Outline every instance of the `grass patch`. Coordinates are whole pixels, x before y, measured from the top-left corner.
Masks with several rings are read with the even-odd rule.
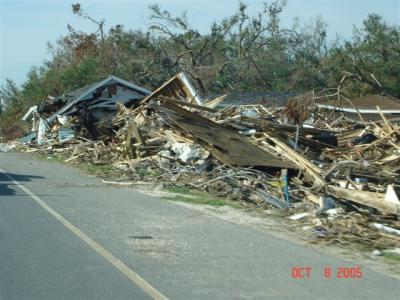
[[[398,267],[400,263],[400,256],[392,253],[383,252],[383,260],[389,267],[391,271],[395,273],[400,275],[400,271]]]
[[[352,249],[347,249],[346,254],[350,254],[349,255],[353,254],[354,249],[355,250],[363,256],[363,258],[368,259],[372,259],[371,253],[375,248],[375,247],[356,242],[355,241],[352,245]],[[384,252],[386,251],[381,249],[382,253],[382,257],[385,262],[386,263],[390,265],[398,265],[400,262],[400,256],[393,253]],[[400,270],[396,269],[395,271],[400,274]]]
[[[174,201],[183,202],[194,204],[208,205],[213,206],[230,206],[232,205],[225,200],[216,198],[195,197],[191,196],[190,197],[186,196],[178,195],[177,196],[165,197],[164,198],[168,200]]]
[[[138,175],[142,178],[146,177],[150,175],[150,170],[149,172],[148,168],[144,167],[136,167],[135,169]]]
[[[178,195],[162,197],[167,200],[195,204],[199,205],[220,206],[228,206],[236,208],[242,208],[241,204],[237,202],[226,199],[214,197],[208,193],[189,189],[184,187],[177,187],[176,186],[165,188],[170,192]]]
[[[62,156],[54,155],[50,156],[47,157],[48,160],[57,162],[62,163],[66,163],[64,162],[66,158]]]
[[[50,154],[40,153],[33,153],[33,154],[37,159],[47,161],[53,162],[64,163],[66,157],[65,157],[61,155]]]
[[[180,194],[195,195],[203,194],[202,192],[189,189],[190,188],[183,187],[171,186],[166,188],[169,192],[174,193]]]
[[[395,254],[391,253],[384,252],[383,255],[384,259],[388,262],[393,262],[397,264],[399,264],[400,262],[400,256]]]
[[[117,170],[112,166],[110,165],[95,164],[87,163],[85,164],[83,163],[78,165],[80,168],[92,175],[103,177],[111,176],[111,175],[115,174]]]

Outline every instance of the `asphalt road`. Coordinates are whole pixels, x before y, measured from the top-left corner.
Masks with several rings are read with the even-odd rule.
[[[362,278],[324,278],[323,271],[328,265],[334,270],[340,267],[355,267],[351,262],[338,259],[310,248],[277,238],[263,231],[236,224],[153,197],[139,193],[130,188],[111,187],[101,183],[99,179],[84,175],[77,171],[55,163],[32,159],[29,155],[5,153],[0,153],[0,167],[6,174],[0,173],[0,299],[151,299],[152,290],[171,299],[364,299],[400,299],[400,280],[361,266]],[[292,277],[292,267],[312,267],[311,277],[298,279]],[[134,281],[136,275],[144,279]]]

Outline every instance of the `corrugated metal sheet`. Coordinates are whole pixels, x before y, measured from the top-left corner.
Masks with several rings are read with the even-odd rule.
[[[36,132],[32,132],[24,136],[19,140],[22,144],[26,144],[31,142],[35,140],[36,138],[36,134],[37,136]]]
[[[71,140],[75,138],[75,131],[71,128],[60,128],[58,134],[58,136],[59,142],[63,142]]]

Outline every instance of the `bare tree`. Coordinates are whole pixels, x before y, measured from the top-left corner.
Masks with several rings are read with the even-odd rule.
[[[77,3],[76,4],[72,4],[72,12],[76,15],[89,20],[98,26],[98,30],[95,33],[95,34],[100,33],[101,41],[104,42],[105,36],[104,29],[105,21],[104,19],[98,20],[97,20],[90,16],[82,9],[81,4]]]

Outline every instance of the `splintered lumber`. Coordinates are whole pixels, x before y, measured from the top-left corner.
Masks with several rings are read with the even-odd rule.
[[[132,139],[134,128],[135,127],[136,127],[133,121],[132,121],[128,128],[128,130],[125,139],[125,154],[127,157],[131,157],[133,156],[132,145],[131,141]]]
[[[332,134],[336,133],[335,131],[310,127],[304,127],[302,126],[298,127],[294,125],[283,124],[279,124],[270,122],[264,122],[266,125],[266,129],[270,128],[274,128],[280,131],[295,132],[296,132],[297,128],[299,129],[299,133],[304,135],[309,134],[313,135],[322,134]],[[242,120],[246,120],[245,116],[244,118],[243,116]]]
[[[379,223],[372,223],[371,226],[379,230],[381,230],[387,233],[392,234],[399,236],[400,236],[400,230],[387,226],[384,225]]]
[[[204,102],[204,106],[208,107],[209,108],[216,108],[227,96],[227,94],[220,96],[205,103]]]
[[[281,141],[277,138],[268,135],[268,134],[264,133],[264,136],[274,145],[274,149],[281,155],[294,164],[302,171],[308,180],[312,182],[314,187],[321,187],[325,185],[325,180],[323,179],[322,170],[311,162],[306,158]]]
[[[393,131],[393,129],[390,123],[385,116],[379,106],[376,106],[377,109],[380,115],[386,126],[389,131]]]
[[[165,100],[162,107],[156,106],[157,111],[164,116],[174,124],[185,131],[190,133],[197,139],[203,142],[204,146],[218,159],[227,165],[246,166],[261,166],[283,168],[297,168],[292,163],[284,161],[274,155],[251,143],[242,135],[230,129],[224,127],[210,120]]]
[[[114,185],[118,185],[129,186],[135,184],[132,182],[121,182],[113,181],[109,181],[102,179],[102,183],[110,184]]]
[[[166,101],[168,101],[180,106],[188,107],[213,113],[218,112],[218,110],[204,106],[191,103],[177,100],[172,99],[168,98],[162,98]]]
[[[183,101],[190,103],[194,102],[199,105],[203,104],[201,98],[191,84],[184,72],[181,72],[176,75],[166,82],[161,86],[155,90],[147,97],[140,101],[140,104],[147,103],[151,100],[162,96],[171,98]]]
[[[80,153],[80,154],[74,156],[68,159],[64,160],[64,162],[68,162],[73,160],[83,155],[84,155],[84,153]]]
[[[352,190],[347,189],[331,185],[327,185],[326,188],[326,192],[330,194],[335,197],[350,201],[367,206],[374,208],[382,212],[393,214],[400,214],[400,204],[395,203],[393,202],[385,201],[385,193],[378,193],[366,191]]]

